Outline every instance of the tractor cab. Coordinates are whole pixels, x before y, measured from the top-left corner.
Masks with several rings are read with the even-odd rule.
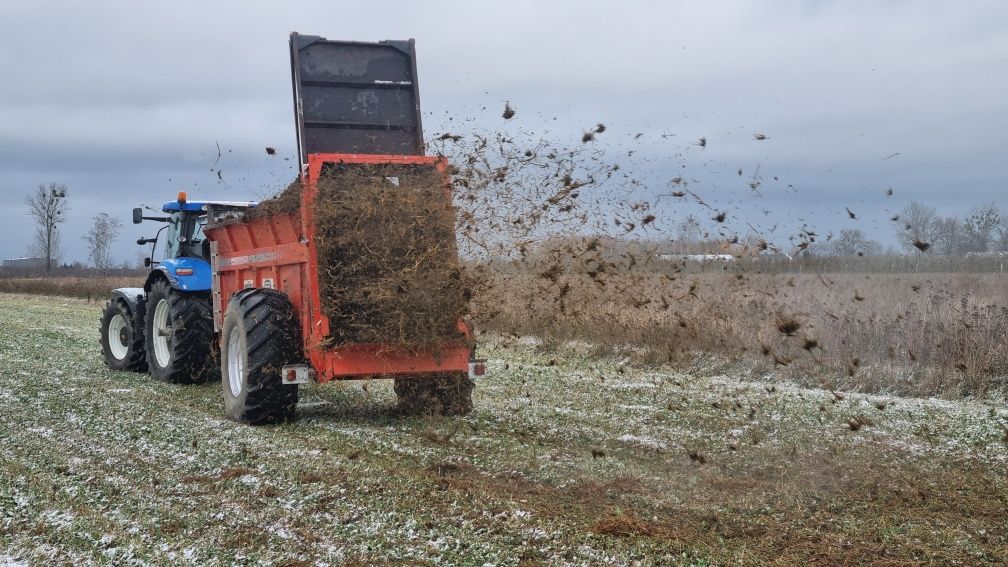
[[[174,201],[163,204],[162,210],[170,214],[167,226],[164,254],[166,259],[191,258],[201,258],[209,262],[209,242],[205,239],[202,230],[206,222],[207,215],[201,203],[191,203]]]
[[[210,208],[242,209],[255,206],[255,202],[209,201],[189,201],[185,192],[179,192],[177,199],[163,204],[161,210],[169,216],[144,216],[142,208],[134,208],[132,221],[137,225],[147,219],[166,223],[152,238],[139,238],[137,244],[153,244],[149,257],[145,259],[145,265],[153,269],[144,288],[150,287],[155,279],[165,279],[173,289],[185,291],[209,291],[211,287],[210,246],[203,233],[203,228],[206,224]],[[162,231],[166,232],[162,258],[156,261],[154,257]]]

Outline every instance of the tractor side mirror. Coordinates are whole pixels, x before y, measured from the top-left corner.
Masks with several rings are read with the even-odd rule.
[[[152,264],[151,259],[152,258],[147,257],[148,258],[144,258],[144,267],[150,268]]]
[[[142,208],[138,207],[133,209],[133,224],[141,224],[143,219],[142,216]]]

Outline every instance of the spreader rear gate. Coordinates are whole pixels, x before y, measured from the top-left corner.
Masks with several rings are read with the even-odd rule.
[[[327,40],[321,37],[291,33],[290,50],[300,164],[308,164],[308,154],[326,153],[406,155],[422,155],[424,151],[417,81],[414,42],[390,40],[373,43]]]

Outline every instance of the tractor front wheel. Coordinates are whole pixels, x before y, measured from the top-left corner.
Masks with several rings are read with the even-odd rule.
[[[108,302],[103,312],[100,327],[101,337],[100,341],[106,365],[115,370],[125,370],[143,372],[147,370],[147,366],[143,334],[139,330],[132,314],[123,299],[115,299]]]
[[[281,372],[284,365],[301,363],[304,359],[299,321],[288,298],[282,293],[267,289],[241,290],[231,298],[223,324],[221,346],[221,368],[223,395],[226,414],[233,420],[256,425],[288,421],[294,417],[298,398],[298,384],[283,384]]]
[[[213,339],[212,314],[209,294],[201,292],[188,293],[172,289],[166,281],[161,280],[154,283],[148,296],[145,320],[146,354],[149,373],[156,379],[173,383],[203,383],[216,372],[212,343]]]

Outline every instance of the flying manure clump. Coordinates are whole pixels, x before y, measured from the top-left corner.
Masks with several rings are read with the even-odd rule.
[[[795,316],[779,315],[775,321],[775,325],[778,330],[779,331],[789,337],[794,335],[801,327],[800,321]]]

